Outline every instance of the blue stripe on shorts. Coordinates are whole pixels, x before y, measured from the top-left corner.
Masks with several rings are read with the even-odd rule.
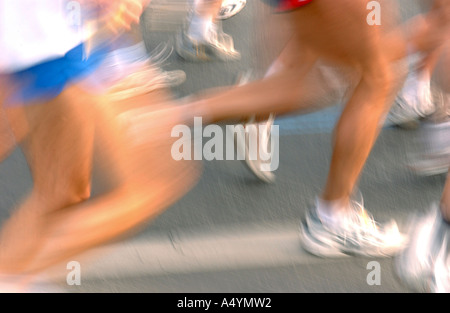
[[[89,56],[89,58],[85,58],[85,44],[81,44],[66,53],[63,57],[44,62],[14,73],[9,75],[17,89],[6,101],[6,106],[17,106],[26,105],[37,102],[48,101],[58,96],[68,85],[77,81],[89,75],[99,67],[109,50],[107,47],[92,52]]]

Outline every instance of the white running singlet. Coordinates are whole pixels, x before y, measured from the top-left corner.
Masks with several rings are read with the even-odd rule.
[[[0,73],[8,73],[20,70],[53,58],[61,57],[68,51],[81,43],[83,38],[78,21],[77,15],[81,16],[75,1],[61,0],[0,0]]]

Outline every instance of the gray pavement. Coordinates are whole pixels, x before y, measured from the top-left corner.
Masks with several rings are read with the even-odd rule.
[[[333,108],[314,114],[277,120],[281,130],[280,147],[280,166],[276,173],[276,184],[259,183],[240,161],[222,161],[204,162],[204,173],[197,186],[182,199],[149,224],[133,238],[104,248],[104,253],[93,263],[85,264],[81,261],[82,274],[80,287],[60,284],[70,292],[142,292],[219,293],[242,292],[246,293],[345,292],[410,292],[396,279],[393,259],[348,257],[335,259],[323,259],[312,256],[302,250],[297,233],[298,225],[307,207],[324,184],[330,160],[331,129],[340,110]],[[395,218],[403,229],[407,224],[410,214],[425,211],[433,201],[438,201],[445,179],[444,175],[425,178],[416,176],[405,167],[407,152],[414,148],[414,132],[387,127],[382,133],[364,169],[360,183],[366,206],[374,215],[377,220],[384,221]],[[252,67],[251,49],[252,17],[258,1],[250,0],[247,7],[237,16],[224,22],[224,30],[234,36],[236,46],[243,54],[242,61],[233,63],[185,63],[174,53],[168,60],[164,69],[184,69],[187,74],[187,82],[173,90],[175,95],[181,97],[207,88],[232,84],[241,71]],[[0,213],[3,220],[8,217],[11,208],[24,196],[31,186],[30,174],[20,151],[15,151],[0,167]],[[145,39],[150,50],[161,42],[173,43],[173,32],[180,25],[157,20],[149,23],[150,14],[143,18],[143,27],[154,27],[151,32],[146,32]],[[381,267],[381,285],[370,286],[367,282],[369,261],[378,261]]]

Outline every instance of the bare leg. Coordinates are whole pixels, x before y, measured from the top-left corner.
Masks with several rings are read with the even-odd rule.
[[[300,102],[304,95],[308,93],[308,87],[312,86],[303,78],[314,65],[318,57],[328,57],[338,49],[330,45],[327,50],[322,49],[323,55],[309,49],[308,40],[316,41],[314,37],[324,26],[317,31],[307,29],[310,34],[309,39],[299,41],[298,38],[292,38],[287,45],[280,56],[272,65],[273,73],[267,79],[229,90],[221,91],[217,90],[204,93],[193,111],[198,114],[214,116],[211,121],[230,118],[236,112],[241,112],[243,118],[256,112],[262,115],[266,115],[270,113],[287,114],[295,111],[308,110],[310,105]],[[413,51],[427,51],[438,46],[437,39],[426,43],[415,43],[421,42],[435,33],[436,27],[419,26],[420,31],[409,34],[405,31],[412,26],[409,24],[417,24],[416,20],[403,25],[396,27],[392,30],[386,30],[382,35],[378,30],[378,46],[390,47],[383,52],[384,63],[389,63],[406,57],[410,51],[409,46],[420,45]],[[341,50],[330,57],[334,60],[352,67],[356,77],[361,74],[360,64],[354,64],[355,60],[343,60],[337,53],[346,53]],[[311,8],[301,8],[300,12],[305,12]],[[283,15],[285,19],[293,20],[287,16],[294,13]],[[364,18],[363,28],[368,28]],[[355,48],[356,52],[351,54],[350,59],[360,48]],[[348,43],[344,41],[339,48]],[[319,38],[330,38],[325,35]],[[419,18],[422,23],[424,18]],[[226,107],[222,103],[227,103]]]
[[[44,265],[54,264],[97,245],[104,243],[121,235],[126,234],[156,216],[164,209],[177,200],[189,190],[198,178],[198,170],[189,163],[172,161],[170,150],[173,140],[170,136],[170,131],[174,125],[170,122],[174,119],[171,111],[166,111],[164,107],[155,105],[156,115],[148,120],[154,123],[153,133],[148,132],[131,135],[124,133],[128,129],[117,127],[118,120],[115,115],[111,115],[103,111],[108,108],[103,106],[101,114],[97,115],[99,143],[103,156],[101,160],[103,172],[115,170],[117,183],[112,190],[91,201],[59,211],[49,218],[49,228],[47,244],[41,252],[33,265],[36,269]],[[144,144],[136,144],[133,140],[141,140],[137,136],[147,135],[152,139]]]
[[[286,15],[295,27],[296,34],[288,45],[297,45],[297,59],[287,58],[291,63],[286,63],[281,71],[263,80],[210,97],[195,104],[192,112],[202,115],[211,116],[213,120],[228,118],[239,115],[244,116],[254,113],[264,114],[273,113],[279,114],[292,112],[300,109],[297,105],[302,93],[299,87],[318,56],[327,58],[334,62],[350,66],[360,73],[362,78],[346,108],[337,127],[333,157],[329,177],[323,196],[326,200],[346,199],[352,191],[363,165],[378,134],[381,122],[389,107],[387,103],[392,90],[392,76],[387,53],[380,48],[380,37],[378,29],[366,24],[366,8],[361,1],[345,1],[338,4],[328,0],[313,2],[301,9]],[[354,19],[345,18],[351,11]]]
[[[182,162],[171,161],[170,152],[171,144],[173,140],[170,136],[173,116],[164,110],[165,107],[155,105],[156,119],[151,119],[154,133],[146,133],[152,140],[143,144],[137,143],[141,134],[135,135],[117,116],[117,111],[110,110],[109,104],[85,95],[79,90],[72,88],[55,101],[55,105],[63,105],[57,101],[67,97],[73,101],[68,104],[73,125],[81,126],[75,132],[67,130],[67,139],[74,145],[67,150],[55,137],[42,147],[43,155],[50,152],[61,157],[58,169],[69,175],[73,174],[73,162],[83,161],[81,157],[69,156],[74,152],[78,153],[78,143],[83,144],[78,132],[82,128],[86,132],[92,128],[91,119],[95,117],[99,148],[102,154],[99,164],[106,178],[112,186],[110,190],[94,199],[75,204],[48,203],[44,193],[41,207],[24,204],[12,217],[5,226],[2,238],[2,247],[0,257],[0,268],[3,273],[29,273],[42,270],[123,234],[155,216],[185,193],[199,177],[195,168]],[[148,97],[142,100],[148,105]],[[29,144],[38,143],[37,138]],[[66,191],[62,185],[61,192]]]
[[[2,104],[3,104],[5,95],[4,93],[5,87],[5,82],[2,81],[0,77],[0,162],[2,162],[12,151],[16,146],[16,139],[15,139],[8,119],[5,111]]]
[[[92,151],[94,131],[91,109],[87,107],[82,113],[81,107],[74,105],[74,99],[79,99],[78,94],[68,91],[47,104],[37,104],[18,109],[23,113],[21,121],[17,117],[13,124],[19,122],[27,125],[28,133],[22,140],[22,147],[31,171],[34,184],[33,189],[28,197],[19,208],[14,211],[11,221],[6,224],[2,230],[2,259],[11,256],[15,261],[8,264],[22,266],[20,259],[27,259],[26,254],[31,254],[39,248],[40,235],[46,226],[43,222],[46,214],[63,207],[77,203],[89,198],[90,194]],[[13,254],[18,249],[24,250],[25,255],[18,257]]]
[[[328,179],[322,196],[323,200],[341,200],[345,202],[352,192],[364,164],[374,143],[380,129],[382,119],[389,109],[388,98],[392,90],[392,75],[387,52],[381,49],[379,29],[365,24],[366,12],[363,1],[342,1],[338,4],[327,0],[313,2],[310,6],[296,12],[295,20],[301,40],[313,48],[319,54],[336,62],[353,66],[361,71],[361,79],[352,96],[347,104],[335,130],[334,147]],[[346,17],[349,11],[353,13],[352,18]],[[314,32],[309,31],[314,28]]]
[[[244,119],[252,115],[256,114],[264,116],[273,113],[281,115],[291,113],[296,111],[312,109],[309,107],[302,107],[300,99],[302,95],[304,79],[316,62],[316,56],[306,49],[299,50],[298,42],[295,38],[290,40],[280,56],[274,63],[273,68],[277,68],[272,75],[262,80],[253,82],[242,86],[229,89],[209,90],[200,95],[199,100],[189,105],[192,109],[188,109],[194,116],[203,116],[210,122],[229,119]],[[229,105],[222,105],[227,102]]]
[[[445,45],[442,49],[442,52],[438,58],[437,65],[434,69],[433,74],[433,80],[436,84],[442,91],[446,93],[450,93],[450,78],[448,74],[448,68],[450,68],[450,38],[448,38]]]

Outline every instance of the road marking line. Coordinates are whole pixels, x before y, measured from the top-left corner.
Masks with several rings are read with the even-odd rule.
[[[221,230],[209,232],[194,232],[178,233],[175,237],[165,236],[158,236],[146,239],[132,240],[102,248],[104,255],[91,264],[81,264],[83,280],[129,277],[144,275],[152,275],[173,274],[249,268],[279,266],[296,264],[317,263],[325,260],[310,255],[301,248],[297,226],[291,225],[280,225],[269,229],[259,226],[244,226],[232,227]]]

